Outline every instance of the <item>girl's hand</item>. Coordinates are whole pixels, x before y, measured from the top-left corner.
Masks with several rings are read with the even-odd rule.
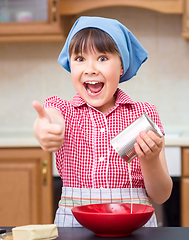
[[[55,109],[46,109],[46,111],[38,101],[33,101],[32,105],[34,107],[38,114],[38,116],[34,124],[33,128],[35,137],[39,142],[43,150],[51,152],[58,151],[63,143],[64,135],[64,123],[63,118],[59,112]]]
[[[137,143],[135,143],[134,147],[140,161],[151,161],[151,163],[158,158],[159,158],[159,155],[163,147],[163,139],[157,135],[157,134],[152,131],[147,132],[141,131],[137,137],[136,138]]]
[[[172,189],[172,180],[169,174],[166,161],[165,154],[165,148],[164,137],[160,137],[152,131],[146,132],[141,131],[136,138],[137,142],[134,146],[135,150],[140,162],[142,173],[144,178],[144,182],[145,188],[149,197],[156,203],[161,204],[163,203],[170,197]]]

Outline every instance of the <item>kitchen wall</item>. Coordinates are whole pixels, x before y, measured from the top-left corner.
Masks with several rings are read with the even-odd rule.
[[[189,96],[188,92],[189,86],[189,41],[184,40],[181,36],[182,28],[182,16],[178,15],[164,14],[144,9],[125,7],[118,7],[114,8],[106,8],[89,11],[81,15],[95,15],[107,17],[116,18],[129,28],[139,40],[149,53],[149,58],[139,71],[136,77],[127,82],[120,84],[121,88],[136,101],[148,101],[156,105],[165,129],[183,128],[189,130]],[[67,100],[71,100],[75,93],[70,76],[57,62],[57,58],[64,43],[18,43],[10,44],[6,44],[0,44],[0,131],[8,132],[13,130],[19,132],[26,131],[31,132],[33,124],[36,114],[31,104],[33,99],[37,99],[42,103],[47,96],[52,95],[56,95]]]

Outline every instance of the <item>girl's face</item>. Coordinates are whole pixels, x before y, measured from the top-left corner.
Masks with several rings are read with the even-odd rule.
[[[86,53],[78,54],[72,54],[70,60],[72,81],[73,81],[74,86],[81,97],[91,106],[97,109],[103,113],[107,113],[115,104],[114,94],[117,88],[119,83],[120,77],[123,73],[122,63],[119,55],[115,53],[102,53],[95,50],[91,50]]]

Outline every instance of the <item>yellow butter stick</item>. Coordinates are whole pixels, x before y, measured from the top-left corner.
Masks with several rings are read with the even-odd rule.
[[[53,239],[58,237],[58,233],[57,226],[54,224],[45,224],[41,225],[29,225],[16,227],[12,229],[13,239],[14,240],[40,240]]]

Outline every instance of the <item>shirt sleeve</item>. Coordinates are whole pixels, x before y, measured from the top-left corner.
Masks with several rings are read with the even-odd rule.
[[[45,101],[43,105],[44,108],[53,108],[59,111],[63,116],[65,118],[66,111],[67,107],[65,106],[69,103],[67,101],[60,98],[56,96],[52,96],[48,97]]]
[[[165,135],[165,134],[160,118],[157,110],[155,105],[151,104],[147,102],[145,104],[146,112],[155,123],[159,128],[163,135]]]

